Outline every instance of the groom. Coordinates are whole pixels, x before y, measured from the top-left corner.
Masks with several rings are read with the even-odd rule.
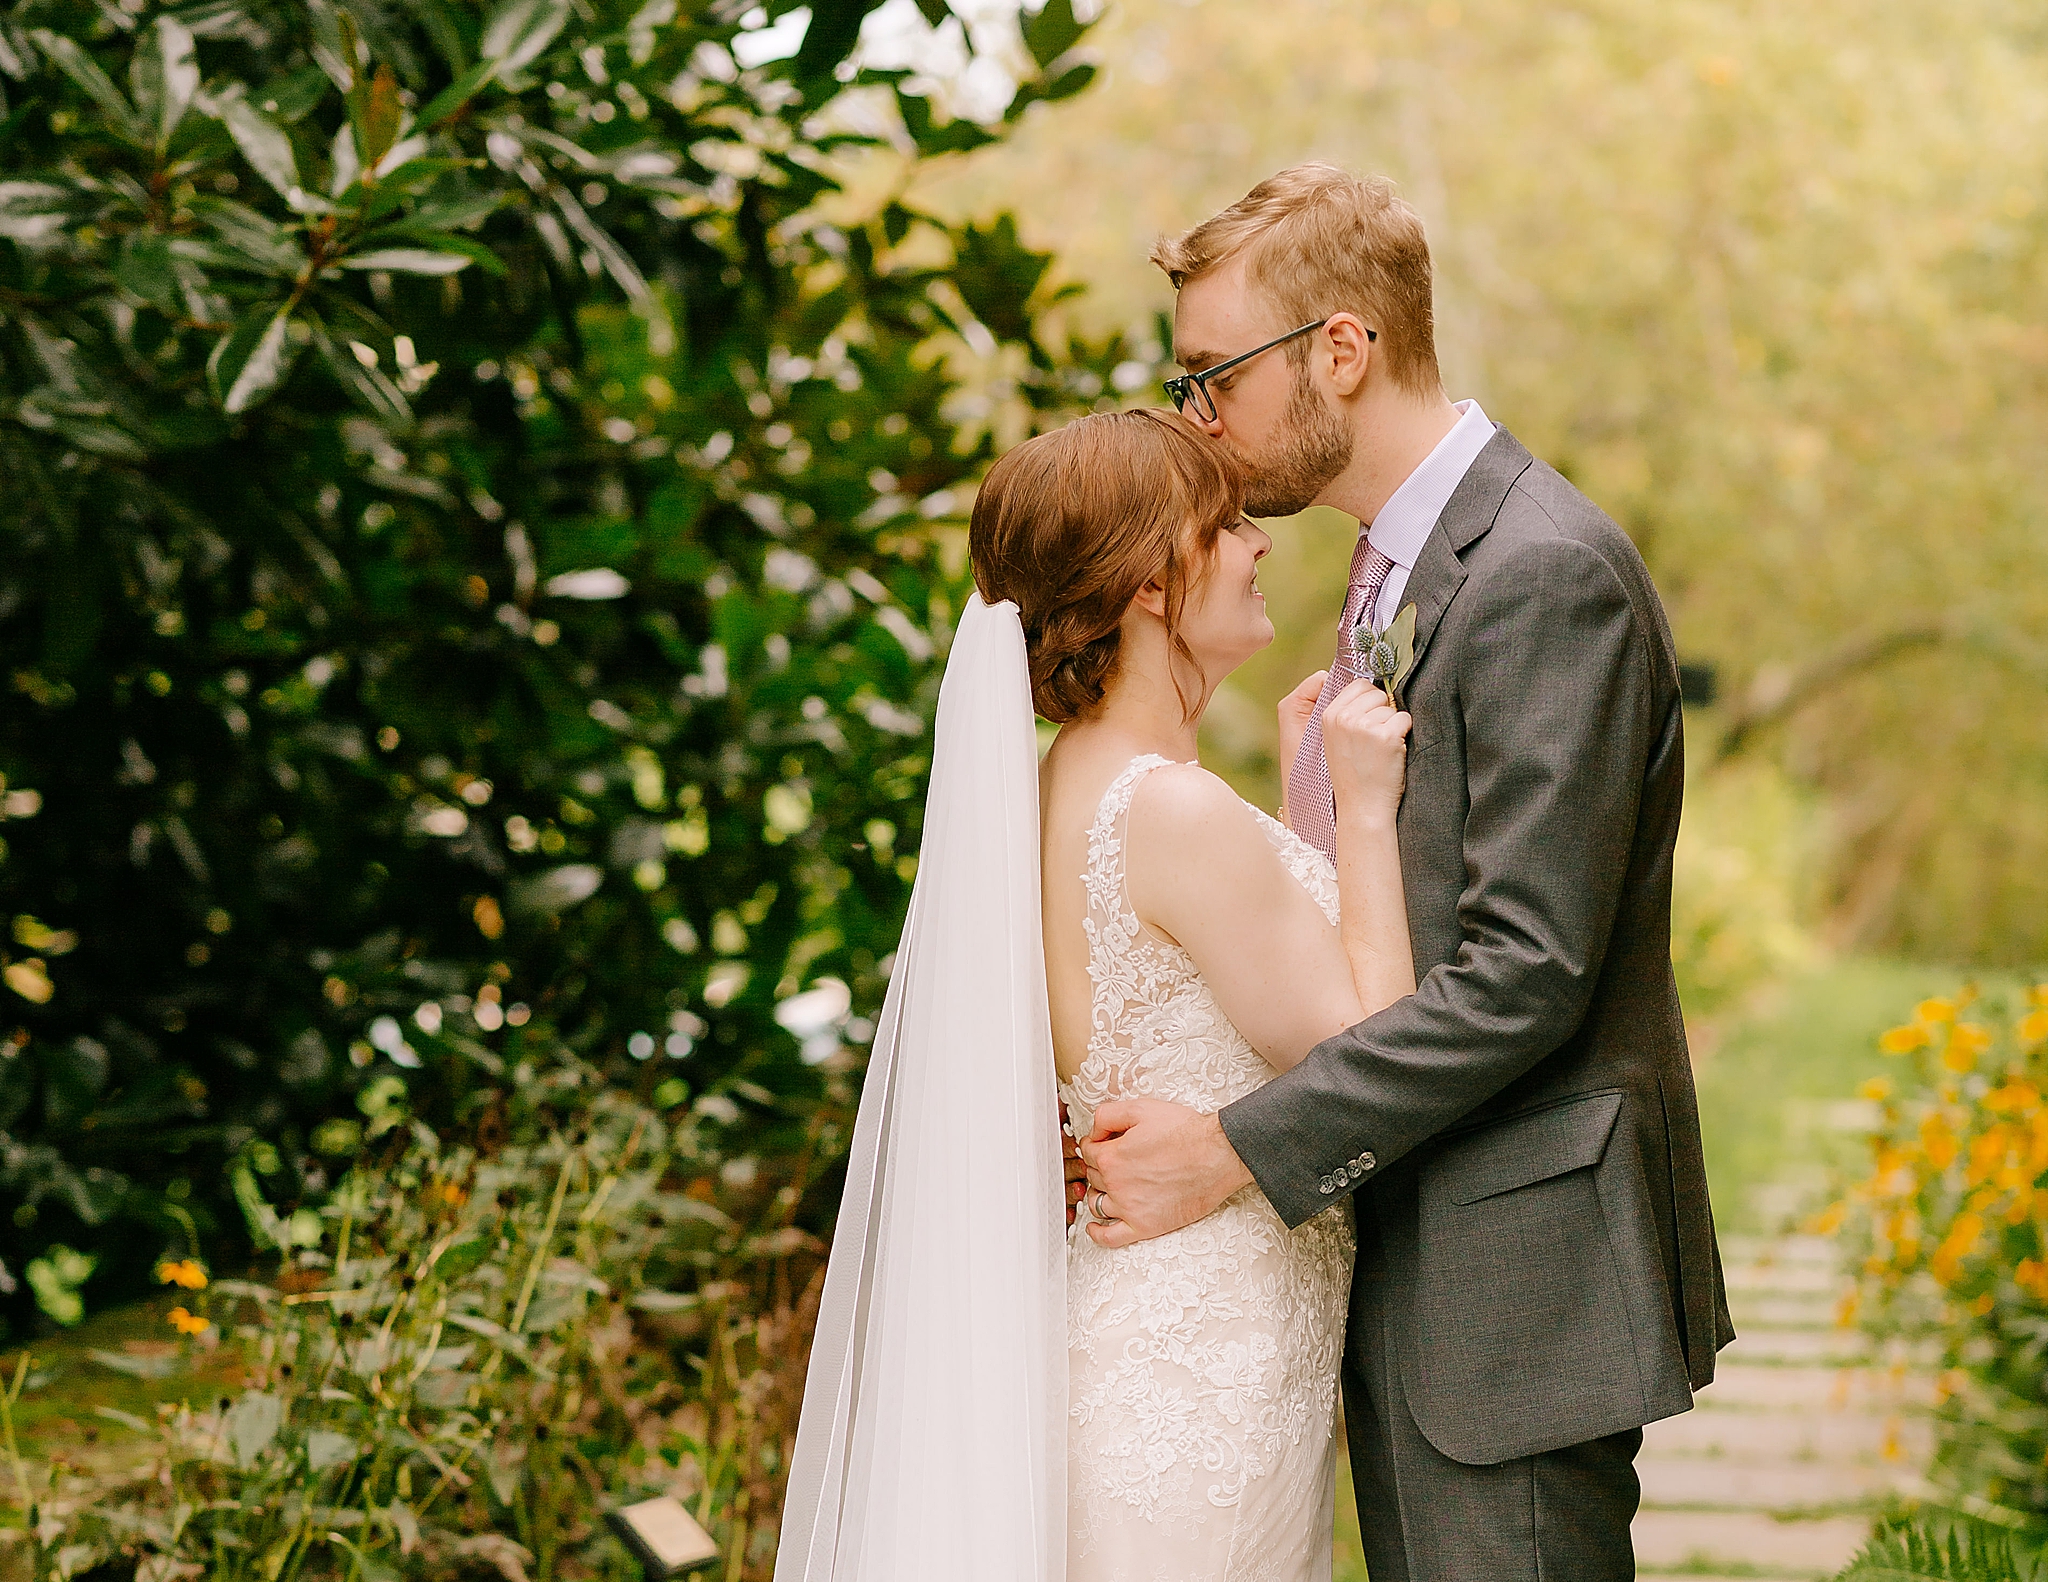
[[[1345,810],[1333,803],[1330,768],[1353,750],[1350,629],[1361,614],[1378,630],[1414,606],[1413,665],[1398,689],[1413,722],[1399,832],[1419,992],[1316,1047],[1301,1064],[1212,1117],[1144,1097],[1103,1104],[1081,1152],[1116,1221],[1089,1229],[1105,1245],[1124,1245],[1189,1225],[1254,1180],[1290,1226],[1352,1196],[1359,1240],[1343,1379],[1352,1464],[1372,1582],[1615,1582],[1636,1575],[1630,1538],[1642,1424],[1688,1409],[1732,1334],[1708,1203],[1694,1089],[1669,954],[1670,890],[1682,784],[1681,716],[1673,642],[1642,560],[1613,521],[1470,402],[1446,401],[1433,349],[1431,265],[1421,223],[1386,184],[1313,163],[1284,171],[1152,256],[1177,287],[1175,395],[1184,413],[1242,459],[1253,481],[1246,509],[1270,517],[1329,503],[1368,524],[1354,556],[1336,667],[1320,689],[1286,788],[1291,825],[1329,852]]]

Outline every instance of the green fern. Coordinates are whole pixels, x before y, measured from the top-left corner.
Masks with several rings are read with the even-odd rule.
[[[1943,1519],[1938,1528],[1924,1518],[1917,1522],[1884,1525],[1834,1582],[2040,1582],[2041,1572],[2038,1557],[2020,1557],[2006,1534],[1978,1524]]]

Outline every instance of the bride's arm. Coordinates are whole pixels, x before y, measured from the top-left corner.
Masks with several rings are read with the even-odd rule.
[[[1354,683],[1330,702],[1323,719],[1325,751],[1335,795],[1337,854],[1342,940],[1365,1017],[1371,1016],[1417,990],[1396,827],[1405,774],[1405,738],[1411,721],[1368,684]]]
[[[1372,977],[1360,981],[1345,938],[1286,866],[1249,807],[1217,777],[1192,765],[1148,774],[1133,801],[1126,833],[1126,877],[1132,905],[1144,926],[1187,951],[1233,1024],[1268,1062],[1282,1070],[1299,1062],[1317,1043],[1366,1018],[1365,982],[1378,993],[1387,974],[1375,956]]]

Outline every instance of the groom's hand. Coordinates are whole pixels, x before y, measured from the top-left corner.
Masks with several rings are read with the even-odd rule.
[[[1064,1157],[1066,1224],[1071,1228],[1077,1216],[1077,1208],[1086,1192],[1086,1167],[1080,1155],[1077,1141],[1072,1130],[1067,1106],[1062,1100],[1059,1104],[1059,1118]]]
[[[1101,1216],[1090,1220],[1087,1232],[1100,1247],[1115,1248],[1163,1235],[1200,1220],[1253,1179],[1228,1142],[1217,1117],[1154,1098],[1107,1101],[1095,1111],[1093,1133],[1080,1144]]]

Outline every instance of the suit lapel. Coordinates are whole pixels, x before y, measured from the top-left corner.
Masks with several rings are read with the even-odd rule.
[[[1410,679],[1419,668],[1439,622],[1465,577],[1461,553],[1490,528],[1512,484],[1534,459],[1504,427],[1497,424],[1493,438],[1476,458],[1452,494],[1419,555],[1404,592],[1403,602],[1416,605],[1416,622]]]

